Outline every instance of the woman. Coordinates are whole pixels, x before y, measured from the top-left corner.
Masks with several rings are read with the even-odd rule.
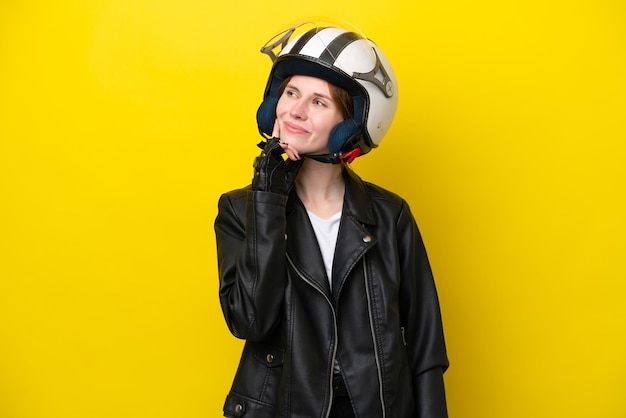
[[[352,160],[378,146],[389,127],[397,105],[395,77],[389,63],[377,46],[355,31],[339,26],[308,22],[280,34],[262,49],[274,62],[257,119],[260,131],[267,139],[256,162],[251,186],[224,194],[219,200],[219,212],[215,222],[220,280],[220,300],[225,318],[233,335],[246,340],[240,364],[223,410],[226,417],[351,417],[368,418],[447,417],[443,373],[448,366],[438,300],[423,242],[407,203],[397,195],[362,180],[347,166]]]

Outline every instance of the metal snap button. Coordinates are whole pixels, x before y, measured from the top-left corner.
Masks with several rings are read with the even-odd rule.
[[[268,355],[267,353],[266,360],[268,363],[272,363],[274,359],[274,358],[273,354],[269,353]]]
[[[371,236],[367,235],[365,236],[364,236],[362,240],[363,240],[364,243],[368,243],[372,241],[372,240]]]
[[[241,413],[243,410],[243,405],[239,404],[236,404],[234,409],[235,409],[236,414],[237,413]]]

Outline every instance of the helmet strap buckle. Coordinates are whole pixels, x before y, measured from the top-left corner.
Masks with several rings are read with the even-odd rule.
[[[339,158],[342,164],[349,164],[353,162],[361,153],[361,149],[357,147],[348,152],[344,154],[339,156]]]

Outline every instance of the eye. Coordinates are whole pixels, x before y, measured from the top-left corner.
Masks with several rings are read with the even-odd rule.
[[[317,99],[313,101],[316,106],[325,107],[326,107],[326,105],[324,101]]]

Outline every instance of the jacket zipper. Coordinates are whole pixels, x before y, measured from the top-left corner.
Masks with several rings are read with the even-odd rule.
[[[334,365],[336,360],[337,344],[338,335],[337,332],[337,323],[336,314],[332,303],[324,291],[318,287],[318,286],[303,275],[295,265],[292,260],[290,256],[286,253],[286,258],[293,269],[295,270],[299,277],[312,287],[318,291],[326,300],[330,306],[333,317],[334,341],[332,359],[330,373],[330,379],[329,383],[330,393],[329,402],[327,407],[326,418],[328,418],[330,414],[333,396],[333,381]]]
[[[363,269],[365,281],[365,286],[367,298],[369,321],[370,321],[371,335],[373,340],[374,352],[376,362],[377,372],[379,384],[379,394],[382,410],[382,417],[385,418],[386,414],[386,410],[383,392],[383,384],[382,379],[381,366],[379,356],[377,343],[375,335],[374,324],[371,302],[371,295],[369,283],[369,277],[365,257],[363,257]]]

